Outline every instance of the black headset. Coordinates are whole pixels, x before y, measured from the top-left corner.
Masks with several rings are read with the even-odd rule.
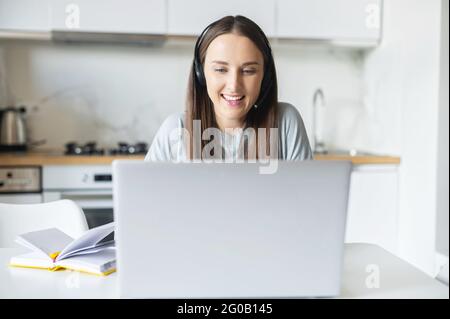
[[[271,83],[270,83],[272,76],[272,63],[273,59],[272,52],[270,45],[267,38],[261,29],[257,27],[258,31],[264,40],[265,45],[263,53],[269,58],[265,66],[264,75],[261,86],[260,94],[258,99],[255,104],[257,106],[264,101],[268,94]],[[200,60],[199,52],[199,48],[203,40],[205,35],[209,30],[217,22],[213,22],[204,29],[198,38],[195,45],[193,66],[194,70],[194,75],[196,80],[199,85],[205,87],[206,85],[206,81],[202,64]]]

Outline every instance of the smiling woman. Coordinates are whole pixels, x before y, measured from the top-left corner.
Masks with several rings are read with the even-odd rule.
[[[215,118],[218,126],[222,131],[226,128],[238,128],[243,127],[251,107],[255,105],[260,92],[260,88],[264,74],[264,60],[262,54],[255,45],[249,38],[232,33],[217,36],[210,44],[206,53],[204,65],[204,70],[207,86],[208,95],[214,106],[214,110]],[[249,61],[243,63],[240,61]]]
[[[302,118],[296,108],[289,104],[278,102],[277,80],[275,66],[270,45],[263,31],[251,20],[242,16],[227,16],[208,25],[196,41],[193,63],[189,78],[185,113],[171,115],[162,125],[154,139],[146,158],[152,161],[177,161],[212,158],[217,159],[251,159],[274,158],[289,160],[312,159],[312,153]]]

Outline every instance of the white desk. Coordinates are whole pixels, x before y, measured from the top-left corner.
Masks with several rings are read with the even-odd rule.
[[[393,255],[378,246],[366,244],[346,244],[341,298],[449,298],[449,288]],[[43,270],[9,267],[8,263],[11,256],[19,254],[25,250],[19,249],[0,248],[0,298],[118,298],[117,279],[117,273],[104,277],[79,273],[70,271],[62,271],[52,272]],[[374,276],[379,272],[379,288],[368,288],[366,283],[368,277]],[[373,286],[377,286],[377,280],[369,281]]]

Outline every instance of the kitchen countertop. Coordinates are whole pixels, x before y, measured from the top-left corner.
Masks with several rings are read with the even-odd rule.
[[[39,151],[31,151],[24,153],[6,153],[0,154],[0,166],[20,166],[65,165],[110,165],[114,159],[126,159],[141,160],[145,159],[143,155],[121,155],[116,156],[112,155],[96,156],[70,156],[64,155],[62,151],[54,150],[43,150]],[[372,155],[364,154],[352,156],[340,153],[330,153],[328,154],[318,154],[313,157],[317,160],[350,160],[354,165],[371,164],[400,164],[400,158],[398,157],[382,155]]]
[[[114,159],[126,159],[143,160],[145,155],[101,155],[103,156],[89,155],[84,156],[80,155],[68,156],[61,151],[53,150],[43,150],[41,151],[31,151],[24,153],[6,153],[0,154],[0,166],[23,166],[62,165],[110,165]]]
[[[353,165],[372,164],[395,164],[397,165],[401,163],[400,157],[384,155],[357,155],[353,156],[349,155],[345,155],[341,153],[337,154],[333,153],[327,154],[316,154],[314,157],[315,160],[347,160],[351,161]]]

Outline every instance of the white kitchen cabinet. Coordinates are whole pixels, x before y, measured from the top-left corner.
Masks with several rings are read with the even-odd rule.
[[[165,34],[167,31],[167,0],[119,0],[115,1],[107,0],[51,0],[51,20],[50,22],[52,30],[67,31],[114,33],[155,34]]]
[[[293,38],[319,40],[342,41],[377,41],[381,35],[381,10],[382,0],[277,0],[276,22],[276,35],[280,38]]]
[[[49,31],[49,0],[0,0],[0,31],[29,31],[40,32]]]
[[[355,166],[352,172],[349,198],[346,233],[346,242],[361,242],[377,244],[394,254],[398,253],[398,171],[396,165],[362,165]]]
[[[43,202],[43,198],[42,194],[38,193],[34,194],[30,193],[24,193],[20,194],[0,194],[0,203],[15,204],[36,204],[41,203]]]
[[[263,1],[257,0],[229,0],[225,1],[219,0],[168,0],[168,35],[198,36],[207,25],[227,15],[243,15],[253,20],[261,27],[269,38],[275,35],[275,0],[267,0]]]

